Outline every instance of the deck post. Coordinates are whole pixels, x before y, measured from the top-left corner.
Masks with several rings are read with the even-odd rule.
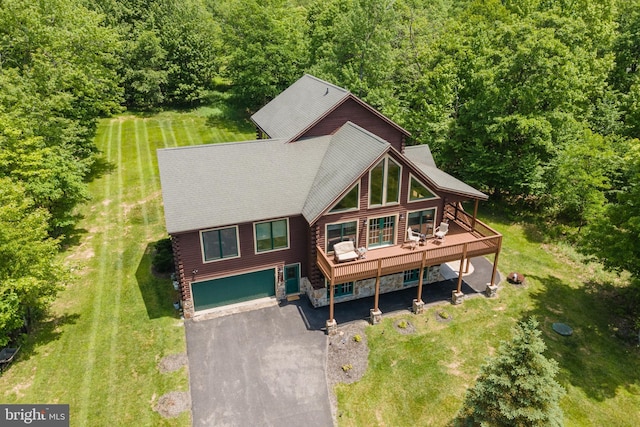
[[[474,206],[474,210],[472,219],[471,230],[472,233],[475,232],[475,228],[477,215],[478,210],[479,200],[477,199],[476,198]]]
[[[326,323],[326,331],[328,335],[335,335],[337,332],[337,323],[334,318],[334,301],[335,285],[334,270],[332,267],[331,272],[331,276],[329,285],[330,287],[330,307],[329,318]]]
[[[380,281],[382,266],[382,259],[378,259],[378,267],[377,271],[375,287],[374,308],[370,310],[370,318],[371,324],[375,325],[381,321],[381,317],[382,313],[379,309],[379,301]]]
[[[426,251],[424,251],[422,258],[421,266],[419,270],[419,276],[418,291],[417,298],[413,302],[413,306],[412,304],[414,314],[421,314],[424,309],[424,302],[422,301],[423,275],[424,270],[426,261]]]
[[[467,258],[466,261],[464,273],[467,274],[469,272],[470,266],[470,258]]]
[[[465,243],[463,248],[463,252],[462,257],[460,261],[460,266],[458,279],[457,288],[457,292],[461,294],[461,287],[464,265],[466,257],[468,244],[466,243]]]
[[[493,266],[492,275],[490,284],[495,286],[495,280],[497,272],[497,266],[499,254],[501,250],[502,241],[502,237],[500,237],[498,245],[498,249],[495,254]]]

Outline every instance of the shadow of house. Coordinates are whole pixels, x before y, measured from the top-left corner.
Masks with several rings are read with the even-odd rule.
[[[148,244],[139,262],[135,275],[147,312],[149,319],[154,319],[164,317],[177,317],[177,312],[173,306],[173,302],[179,300],[176,292],[171,285],[171,280],[167,277],[162,277],[153,273],[152,268],[152,263],[156,242]]]
[[[640,372],[638,360],[638,349],[630,347],[616,336],[616,332],[612,326],[612,319],[615,312],[609,304],[609,294],[614,286],[603,284],[584,284],[580,286],[573,286],[554,276],[541,277],[529,274],[528,279],[534,279],[542,285],[541,290],[531,295],[534,308],[523,314],[524,318],[534,315],[539,321],[547,347],[546,354],[558,362],[560,369],[557,379],[563,384],[570,384],[581,389],[590,398],[601,401],[614,397],[621,388],[633,390],[636,395],[640,387]],[[561,336],[553,331],[552,325],[557,322],[566,323],[574,330],[572,336]]]

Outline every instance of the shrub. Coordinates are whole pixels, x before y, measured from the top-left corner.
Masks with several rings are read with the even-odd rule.
[[[152,262],[153,267],[157,273],[166,273],[174,271],[174,261],[171,240],[170,238],[166,238],[159,241],[155,244],[155,253]]]
[[[341,367],[344,372],[347,372],[353,368],[352,364],[346,364]]]
[[[354,341],[358,343],[361,342],[362,338],[359,334],[356,334],[353,338]]]

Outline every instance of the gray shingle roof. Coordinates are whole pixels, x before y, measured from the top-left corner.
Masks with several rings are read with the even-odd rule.
[[[251,117],[254,123],[258,126],[272,138],[292,138],[313,124],[325,114],[343,101],[349,95],[349,91],[310,75],[306,74],[262,108]]]
[[[309,223],[313,222],[331,205],[336,201],[338,197],[354,183],[363,172],[368,170],[378,158],[389,149],[390,144],[384,140],[356,125],[347,121],[333,136],[318,171],[306,202],[301,212]]]
[[[410,146],[405,148],[405,156],[435,184],[438,189],[447,191],[484,200],[488,199],[488,196],[445,172],[437,168],[428,145],[418,145],[416,146]]]
[[[317,171],[324,156],[331,137],[327,136],[288,144],[280,140],[265,140],[163,149],[157,151],[164,203],[166,225],[168,233],[175,233],[218,226],[300,214],[307,199]]]

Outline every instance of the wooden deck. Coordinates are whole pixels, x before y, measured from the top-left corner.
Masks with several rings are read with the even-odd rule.
[[[408,244],[396,245],[370,250],[366,254],[364,259],[348,262],[339,263],[335,262],[332,255],[327,255],[321,248],[317,246],[317,266],[331,283],[336,284],[382,276],[444,263],[493,253],[497,254],[500,250],[502,237],[499,233],[477,220],[473,220],[467,213],[455,211],[446,213],[449,220],[449,231],[444,241],[433,238],[427,238],[423,245],[416,245],[415,250]]]

